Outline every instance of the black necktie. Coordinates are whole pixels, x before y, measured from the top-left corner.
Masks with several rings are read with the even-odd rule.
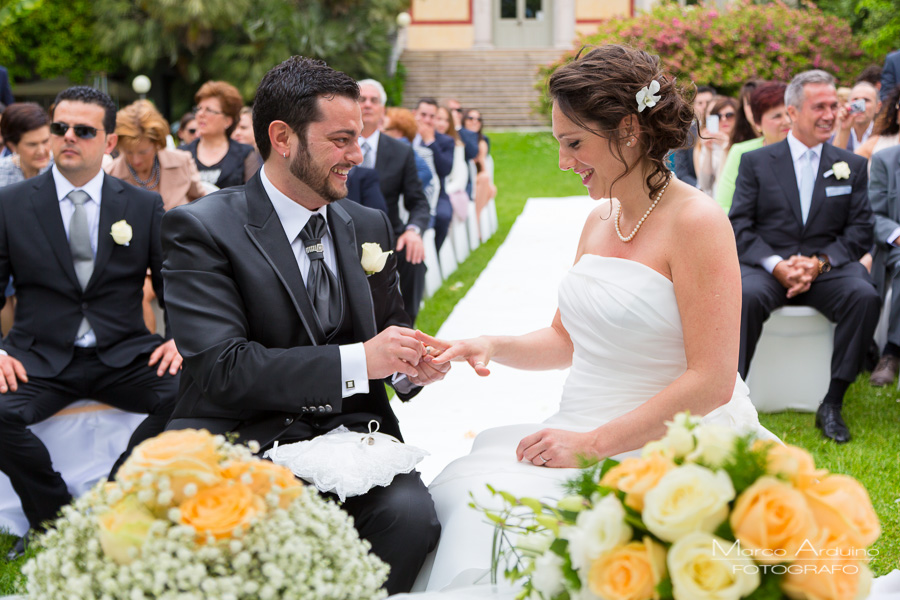
[[[339,326],[341,307],[339,284],[335,276],[327,267],[324,261],[324,251],[322,240],[328,228],[325,220],[320,214],[313,214],[299,235],[303,243],[305,252],[310,261],[310,265],[306,282],[306,288],[325,334],[329,334]]]

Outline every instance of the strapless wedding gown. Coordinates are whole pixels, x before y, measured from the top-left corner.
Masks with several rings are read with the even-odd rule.
[[[516,460],[515,449],[522,437],[548,427],[582,432],[592,430],[628,412],[652,398],[687,370],[681,321],[672,282],[653,269],[635,261],[585,254],[563,279],[559,289],[559,307],[563,323],[574,345],[573,363],[565,384],[558,412],[542,423],[513,425],[486,430],[475,439],[471,453],[449,464],[429,487],[443,529],[439,545],[423,569],[415,589],[439,590],[460,584],[486,582],[494,530],[481,513],[469,507],[470,491],[481,505],[499,505],[486,489],[485,483],[515,495],[548,499],[561,497],[561,483],[573,476],[575,470],[544,468]],[[759,424],[757,413],[749,398],[747,385],[737,376],[732,400],[705,416],[702,421],[725,425],[741,432],[756,431],[761,437],[777,439]]]

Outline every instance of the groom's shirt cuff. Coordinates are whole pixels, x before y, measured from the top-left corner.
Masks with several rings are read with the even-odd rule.
[[[761,261],[761,265],[765,270],[771,274],[774,270],[778,263],[784,260],[781,256],[775,255],[767,257]]]
[[[365,351],[362,343],[351,344],[339,346],[341,362],[341,389],[342,399],[358,394],[365,394],[369,392],[369,384]]]

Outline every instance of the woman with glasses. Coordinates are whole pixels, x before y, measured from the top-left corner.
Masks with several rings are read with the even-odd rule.
[[[497,189],[493,182],[493,160],[490,154],[490,147],[489,140],[483,133],[483,119],[479,110],[470,109],[465,113],[463,124],[465,128],[478,134],[479,138],[478,146],[479,148],[477,156],[473,160],[476,169],[475,188],[474,186],[476,216],[480,225],[481,210],[497,195]]]
[[[206,183],[221,188],[242,185],[254,175],[260,166],[253,147],[230,139],[232,133],[238,124],[243,101],[237,89],[232,85],[222,81],[207,81],[199,90],[193,98],[197,104],[194,108],[197,126],[198,138],[183,148],[193,156],[201,178]]]
[[[713,102],[706,118],[705,126],[701,128],[699,139],[694,150],[694,164],[699,188],[708,195],[715,196],[719,172],[725,161],[731,135],[736,119],[739,108],[738,102],[734,99],[729,97],[718,97]]]
[[[118,111],[116,119],[117,148],[120,154],[104,170],[110,175],[137,187],[157,192],[162,196],[165,210],[186,204],[206,194],[192,156],[187,152],[180,150],[170,150],[165,146],[169,125],[149,100],[140,100]],[[145,323],[149,331],[156,332],[156,318],[151,303],[156,296],[148,273],[144,285],[143,312]]]
[[[6,146],[13,154],[0,159],[0,187],[19,182],[42,173],[49,169],[52,162],[50,147],[50,121],[49,116],[44,109],[35,103],[13,103],[7,107],[0,121],[0,134]]]
[[[179,141],[178,146],[182,148],[196,139],[197,135],[197,129],[196,118],[193,112],[187,112],[181,117],[176,134]]]

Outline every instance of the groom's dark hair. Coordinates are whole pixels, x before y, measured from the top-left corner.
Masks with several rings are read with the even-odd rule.
[[[252,123],[258,150],[264,160],[268,159],[271,149],[268,130],[270,124],[277,120],[284,121],[300,138],[305,147],[308,124],[322,119],[317,103],[320,97],[344,96],[358,102],[359,88],[355,80],[344,73],[328,67],[324,61],[298,56],[293,56],[269,71],[260,82],[253,105]]]

